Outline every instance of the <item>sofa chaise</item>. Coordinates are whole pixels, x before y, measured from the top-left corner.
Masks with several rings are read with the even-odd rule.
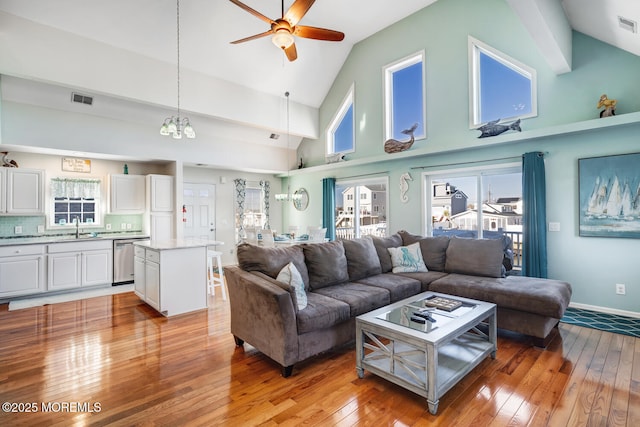
[[[288,377],[295,363],[355,340],[355,318],[359,315],[428,290],[495,303],[497,307],[498,328],[534,337],[536,346],[545,347],[570,301],[571,285],[563,281],[506,275],[504,241],[493,239],[473,239],[443,236],[437,237],[421,237],[403,231],[386,238],[372,237],[279,247],[262,247],[244,243],[237,246],[238,265],[225,268],[231,312],[231,331],[237,345],[249,344],[281,365],[283,376]]]

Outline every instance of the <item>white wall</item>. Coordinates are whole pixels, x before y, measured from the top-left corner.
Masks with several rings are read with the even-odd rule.
[[[216,186],[216,240],[224,241],[225,245],[218,248],[223,254],[223,264],[233,264],[237,262],[235,248],[236,244],[235,227],[235,187],[234,180],[240,178],[250,181],[268,180],[271,184],[270,221],[273,229],[282,230],[282,209],[274,200],[274,194],[280,191],[280,179],[268,174],[259,174],[199,167],[183,167],[183,183],[201,183],[212,184]]]

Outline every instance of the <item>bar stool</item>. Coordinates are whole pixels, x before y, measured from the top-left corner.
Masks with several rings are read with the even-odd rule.
[[[213,250],[211,249],[207,249],[207,257],[208,277],[207,286],[208,290],[208,294],[215,295],[215,287],[220,287],[223,299],[226,301],[226,293],[224,281],[224,276],[222,262],[221,260],[222,252]],[[214,274],[214,267],[217,267],[218,271],[218,278]]]

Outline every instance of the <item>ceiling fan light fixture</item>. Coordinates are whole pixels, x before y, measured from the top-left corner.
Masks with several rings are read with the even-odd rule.
[[[279,29],[274,33],[272,37],[272,41],[278,48],[285,49],[289,48],[294,42],[294,37],[290,32],[285,29]]]

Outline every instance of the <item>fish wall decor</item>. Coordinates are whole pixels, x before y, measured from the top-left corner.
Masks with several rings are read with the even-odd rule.
[[[521,132],[520,123],[520,119],[517,120],[507,125],[499,124],[500,119],[492,121],[476,129],[481,131],[481,134],[478,138],[490,137],[499,135],[509,130]]]

